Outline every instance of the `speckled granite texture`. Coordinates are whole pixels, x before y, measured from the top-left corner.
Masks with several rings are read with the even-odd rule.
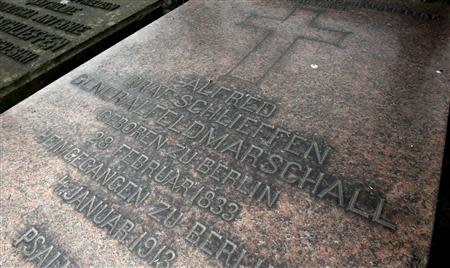
[[[324,1],[224,1],[192,0],[76,69],[1,115],[0,267],[64,264],[82,267],[222,267],[425,267],[429,250],[444,146],[450,93],[450,51],[448,7],[430,3],[411,6],[354,4],[323,6]],[[98,212],[89,200],[101,201],[105,210],[114,209],[110,217]],[[63,153],[63,141],[75,146]],[[96,213],[109,219],[102,221],[93,217]],[[131,195],[138,188],[141,195]]]

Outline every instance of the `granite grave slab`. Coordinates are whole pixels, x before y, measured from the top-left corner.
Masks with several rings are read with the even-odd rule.
[[[49,80],[57,74],[69,61],[86,53],[106,38],[111,36],[155,11],[161,5],[161,1],[155,0],[139,0],[135,1],[117,0],[110,1],[90,0],[0,0],[0,113],[45,85],[44,80]]]
[[[448,6],[436,3],[415,5],[391,1],[224,1],[192,0],[87,62],[1,115],[0,266],[131,267],[425,267],[428,259],[440,176],[449,107],[450,85],[448,77],[450,59]]]

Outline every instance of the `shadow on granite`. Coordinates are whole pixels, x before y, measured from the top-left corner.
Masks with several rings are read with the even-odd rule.
[[[450,229],[449,225],[450,221],[450,180],[449,182],[450,174],[450,129],[448,124],[447,129],[446,144],[444,154],[442,173],[441,175],[440,188],[437,205],[436,216],[433,233],[429,262],[427,267],[438,267],[447,260],[448,249],[447,248],[450,235]]]

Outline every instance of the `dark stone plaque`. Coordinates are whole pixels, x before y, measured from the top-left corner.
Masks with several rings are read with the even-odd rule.
[[[74,70],[1,115],[1,154],[0,237],[1,251],[0,266],[123,267],[399,267],[423,267],[427,263],[442,161],[450,88],[448,76],[450,58],[447,6],[436,4],[407,5],[374,1],[222,1],[192,0]]]
[[[86,53],[102,40],[109,37],[154,11],[160,6],[161,1],[155,0],[140,0],[134,1],[118,0],[0,0],[0,113],[41,87],[46,79],[50,79],[58,73],[64,65]]]

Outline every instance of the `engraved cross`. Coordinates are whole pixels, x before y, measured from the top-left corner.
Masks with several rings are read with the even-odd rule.
[[[321,17],[327,11],[309,8],[294,8],[285,18],[276,18],[252,14],[238,24],[242,26],[256,28],[264,31],[264,37],[226,74],[246,80],[259,85],[268,73],[290,50],[297,41],[302,39],[327,44],[338,48],[342,48],[342,44],[345,39],[352,32],[343,31],[323,26],[320,22]]]

